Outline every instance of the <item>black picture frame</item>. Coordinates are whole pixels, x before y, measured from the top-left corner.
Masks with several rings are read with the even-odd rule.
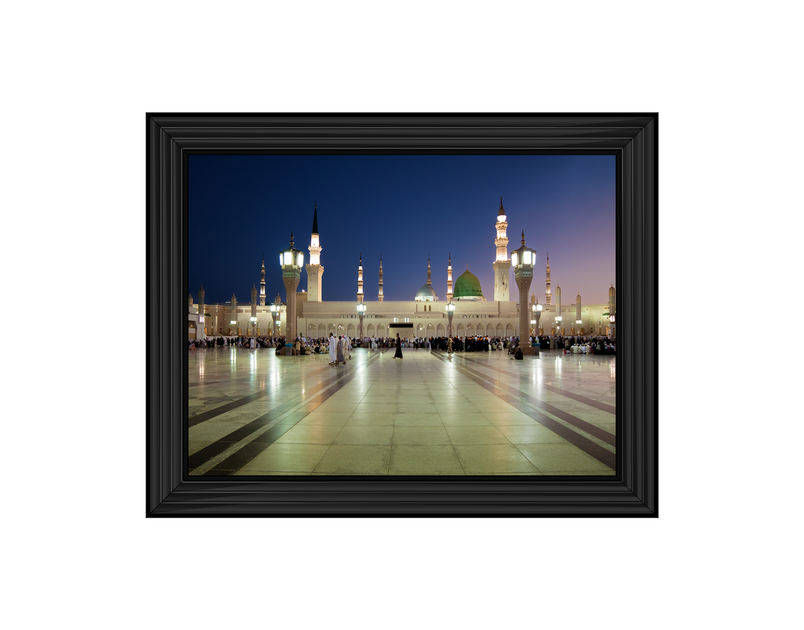
[[[429,516],[450,517],[550,516],[555,517],[658,517],[658,114],[150,114],[146,114],[146,324],[146,517],[250,517],[254,516],[399,517]],[[187,183],[188,155],[205,153],[226,154],[295,153],[391,153],[402,154],[447,153],[603,153],[617,156],[617,474],[612,477],[277,477],[206,479],[187,476]]]

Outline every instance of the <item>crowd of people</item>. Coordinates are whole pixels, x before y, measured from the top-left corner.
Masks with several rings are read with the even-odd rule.
[[[405,339],[388,337],[368,337],[351,339],[346,335],[335,335],[330,333],[329,337],[313,338],[297,336],[293,344],[293,354],[301,355],[316,354],[330,354],[330,365],[344,364],[351,356],[351,349],[363,347],[373,352],[384,348],[396,348],[401,352],[401,348],[470,352],[506,351],[514,355],[520,339],[516,336],[504,337],[438,337]],[[585,354],[616,355],[616,346],[613,340],[605,336],[539,336],[528,339],[530,344],[544,350],[558,349],[567,354]],[[286,346],[285,337],[267,337],[219,336],[188,341],[190,350],[198,348],[275,348],[277,354],[283,353]]]

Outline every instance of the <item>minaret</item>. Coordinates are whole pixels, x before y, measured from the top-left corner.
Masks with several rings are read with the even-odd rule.
[[[449,255],[448,269],[447,272],[448,276],[447,283],[447,300],[448,302],[452,300],[453,292],[452,269],[451,262],[451,252]]]
[[[379,286],[378,301],[383,303],[383,274],[382,261],[382,257],[380,254],[379,277]]]
[[[228,326],[230,334],[235,334],[237,330],[237,300],[234,293],[233,294],[231,300],[230,319],[229,317],[230,322],[232,321],[236,322],[233,324],[229,323]],[[234,333],[230,331],[234,328]]]
[[[610,316],[616,315],[616,292],[612,284],[609,290],[609,312]],[[611,335],[613,338],[616,337],[616,322],[610,323],[611,331]]]
[[[428,253],[428,264],[427,279],[427,283],[425,283],[429,286],[432,286],[431,277],[431,267],[430,256]]]
[[[581,297],[579,293],[576,297],[576,320],[582,320],[581,309]],[[582,323],[580,326],[581,326],[582,329]]]
[[[320,264],[320,254],[322,250],[319,241],[319,237],[317,221],[317,199],[314,208],[314,217],[311,238],[311,243],[309,247],[310,257],[310,262],[306,267],[308,282],[308,301],[313,302],[322,302],[322,276],[325,268]]]
[[[556,307],[557,305],[556,314],[557,316],[561,316],[561,290],[559,285],[557,285],[555,294],[556,296]],[[561,334],[558,329],[555,334]],[[563,327],[563,320],[560,327]]]
[[[199,319],[203,324],[204,333],[206,334],[205,311],[205,292],[201,284],[198,294],[198,302],[199,300],[198,309]]]
[[[257,290],[255,285],[253,285],[251,293],[251,317],[256,317],[257,295]]]
[[[358,271],[358,282],[357,299],[358,303],[363,303],[364,298],[363,289],[363,279],[362,256],[362,252],[360,255]]]
[[[261,281],[259,303],[262,306],[264,306],[266,297],[265,294],[265,272],[264,257],[264,253],[263,256],[261,271]]]
[[[507,249],[508,239],[506,235],[507,227],[507,219],[502,200],[500,196],[501,201],[495,226],[497,235],[495,240],[496,250],[496,258],[493,264],[494,274],[494,301],[506,302],[509,301],[509,280],[510,260],[508,256]]]
[[[551,287],[550,272],[549,257],[549,253],[547,253],[546,281],[546,304],[549,305],[551,304]]]

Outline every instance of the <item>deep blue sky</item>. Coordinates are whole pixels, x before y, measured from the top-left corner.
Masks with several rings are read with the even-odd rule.
[[[267,302],[279,294],[286,300],[277,254],[288,246],[291,231],[308,264],[314,203],[317,199],[325,301],[356,301],[358,257],[362,251],[366,302],[376,301],[379,258],[382,253],[385,300],[411,300],[426,281],[427,257],[431,257],[433,286],[442,302],[446,299],[447,254],[452,253],[453,282],[468,268],[479,278],[485,298],[492,301],[495,223],[502,195],[508,221],[508,252],[519,247],[523,228],[527,245],[538,252],[531,291],[544,303],[546,254],[550,255],[552,287],[561,286],[563,304],[573,303],[579,291],[584,304],[608,302],[608,289],[615,279],[615,156],[602,155],[571,156],[489,155],[400,156],[208,156],[189,156],[189,288],[197,302],[199,284],[204,286],[207,304],[228,301],[234,291],[239,303],[249,303],[252,284],[259,288],[261,259],[265,254]],[[511,301],[518,301],[518,291],[510,271]],[[307,289],[307,274],[303,270],[298,290]]]

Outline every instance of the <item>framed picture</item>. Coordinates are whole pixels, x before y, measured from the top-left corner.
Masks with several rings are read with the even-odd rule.
[[[147,114],[147,403],[147,516],[658,516],[658,114]],[[534,191],[548,191],[569,172],[571,179],[549,204]],[[554,286],[541,248],[554,246]],[[509,199],[487,199],[494,186],[512,189]],[[565,288],[578,295],[560,296],[561,276],[573,283]],[[596,183],[597,196],[571,197]],[[491,204],[488,221],[472,209]],[[489,242],[475,244],[471,232]]]

